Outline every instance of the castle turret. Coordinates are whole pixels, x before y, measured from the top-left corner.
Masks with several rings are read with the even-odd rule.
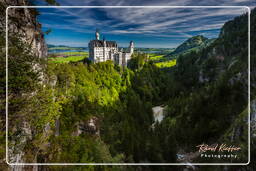
[[[131,54],[133,54],[134,50],[134,45],[133,41],[130,41],[130,44],[129,49]]]
[[[95,33],[95,37],[97,41],[98,40],[100,39],[100,34],[98,30],[98,28]]]
[[[104,36],[103,37],[103,46],[106,47],[106,40]]]
[[[103,56],[104,62],[106,59],[106,41],[104,36],[103,38]]]

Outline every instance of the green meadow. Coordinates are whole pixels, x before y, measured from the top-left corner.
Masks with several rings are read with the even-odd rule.
[[[88,52],[64,52],[62,53],[56,53],[52,55],[48,58],[48,62],[51,63],[63,63],[76,62],[81,61],[88,57]]]
[[[172,59],[174,60],[171,60],[160,62],[155,63],[156,66],[160,68],[165,68],[172,67],[176,65],[176,59]]]
[[[164,55],[153,54],[149,54],[149,59],[153,61],[160,61],[164,59]]]
[[[68,55],[81,55],[79,56],[84,55],[88,55],[88,52],[82,52],[77,51],[73,52],[64,52],[61,54]]]
[[[167,57],[164,56],[166,55],[153,54],[149,54],[149,60],[153,61],[153,64],[154,62],[156,66],[160,68],[165,68],[172,67],[176,65],[176,59],[171,59]]]

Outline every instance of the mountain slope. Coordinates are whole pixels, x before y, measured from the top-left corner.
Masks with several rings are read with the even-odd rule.
[[[225,23],[221,30],[219,37],[212,43],[208,46],[200,50],[180,55],[177,60],[177,64],[174,74],[174,81],[169,84],[173,86],[168,92],[174,92],[168,96],[173,97],[168,104],[169,108],[168,115],[165,119],[171,123],[175,122],[173,127],[167,123],[165,124],[172,129],[177,129],[173,132],[180,132],[176,136],[176,138],[188,152],[191,152],[191,148],[203,142],[208,144],[219,143],[230,143],[238,145],[242,147],[243,151],[239,153],[240,157],[239,162],[247,162],[247,146],[247,135],[248,131],[247,127],[248,105],[248,17],[247,13]],[[251,35],[254,35],[251,40],[252,47],[255,47],[255,38],[256,32],[255,28],[256,18],[256,8],[251,13]],[[255,73],[255,49],[251,54],[251,72]],[[251,75],[251,83],[255,85],[255,75]],[[199,158],[196,162],[205,162],[205,160]],[[251,86],[251,90],[255,93],[255,87]],[[213,162],[220,161],[216,159],[210,161]],[[252,100],[256,96],[252,94]],[[178,94],[174,93],[181,92]]]
[[[171,53],[169,54],[172,55],[177,55],[182,53],[191,51],[192,50],[196,50],[196,49],[204,47],[211,43],[213,40],[214,39],[209,39],[201,35],[197,35],[197,36],[192,37],[185,41],[180,45]]]

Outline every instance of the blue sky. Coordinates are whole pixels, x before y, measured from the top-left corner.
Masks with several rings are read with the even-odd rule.
[[[218,36],[220,29],[226,21],[230,20],[239,15],[243,14],[248,10],[245,8],[216,8],[212,9],[206,8],[202,8],[198,9],[194,8],[187,9],[181,8],[156,8],[151,8],[67,8],[60,8],[56,9],[52,8],[43,9],[39,9],[41,15],[38,18],[39,22],[42,23],[43,30],[51,29],[53,31],[48,35],[46,35],[46,40],[48,44],[75,46],[78,47],[87,47],[89,41],[94,39],[95,28],[98,28],[101,33],[101,38],[105,37],[108,40],[116,40],[119,46],[125,47],[128,46],[130,39],[134,41],[136,47],[156,47],[171,48],[175,47],[190,37],[197,35],[203,35],[209,38],[215,38]],[[99,0],[95,1],[87,0],[75,0],[71,1],[65,0],[56,0],[62,5],[121,5],[157,5],[161,6],[166,5],[173,5],[177,6],[186,5],[226,5],[239,6],[244,5],[252,7],[255,6],[254,1],[244,0],[209,0],[205,1],[185,0],[180,0],[175,2],[162,0],[155,1],[149,0],[117,0],[111,0],[107,1]],[[45,5],[41,0],[34,2],[38,5]]]

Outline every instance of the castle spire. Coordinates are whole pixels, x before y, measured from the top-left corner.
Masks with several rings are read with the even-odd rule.
[[[133,41],[130,41],[130,44],[129,49],[131,54],[133,54],[134,50],[134,45]]]
[[[96,40],[99,40],[100,38],[100,34],[98,29],[96,29],[95,36]]]

